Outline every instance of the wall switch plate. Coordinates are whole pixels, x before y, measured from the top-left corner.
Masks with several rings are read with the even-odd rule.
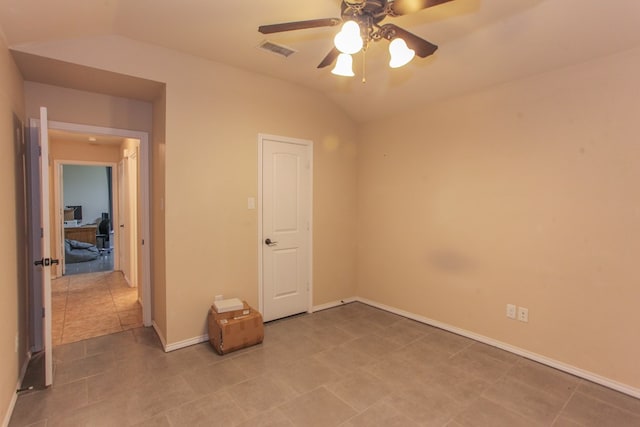
[[[255,198],[249,196],[247,206],[249,210],[255,209]]]
[[[506,307],[506,315],[508,318],[515,319],[516,317],[516,306],[513,304],[507,304]]]
[[[518,320],[522,322],[528,322],[528,309],[523,307],[519,307],[518,310]]]

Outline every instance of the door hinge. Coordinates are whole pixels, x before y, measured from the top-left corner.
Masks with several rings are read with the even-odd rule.
[[[45,309],[46,308],[42,307],[42,316],[44,319],[45,315]]]
[[[40,238],[43,238],[43,228],[40,228]]]
[[[145,244],[145,240],[143,238],[141,241],[142,246],[143,245]]]

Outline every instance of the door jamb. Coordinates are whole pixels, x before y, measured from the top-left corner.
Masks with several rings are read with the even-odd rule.
[[[258,257],[258,304],[260,313],[264,313],[263,282],[263,242],[264,238],[263,233],[263,214],[262,210],[263,202],[263,140],[275,140],[279,142],[288,143],[306,146],[308,150],[309,158],[309,210],[308,215],[309,219],[308,260],[308,278],[309,288],[307,313],[313,312],[313,210],[313,148],[313,141],[260,133],[258,135],[258,200],[257,204],[258,214],[258,233],[257,237]]]

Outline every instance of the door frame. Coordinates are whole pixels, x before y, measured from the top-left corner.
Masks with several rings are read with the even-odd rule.
[[[258,213],[258,233],[257,237],[258,257],[258,299],[259,311],[264,313],[263,251],[264,253],[263,218],[263,154],[264,140],[274,140],[280,142],[305,146],[308,151],[309,159],[309,183],[307,188],[309,195],[309,210],[308,214],[310,231],[308,241],[308,279],[309,287],[307,312],[311,314],[313,306],[313,232],[313,155],[313,141],[288,137],[259,133],[258,138],[258,201],[257,205]]]
[[[48,129],[90,134],[112,136],[135,139],[139,140],[139,151],[140,177],[139,182],[141,205],[141,228],[137,236],[143,241],[141,254],[142,268],[142,281],[141,285],[142,297],[142,303],[143,325],[147,327],[152,326],[151,306],[151,284],[150,249],[152,242],[150,231],[150,159],[149,133],[145,132],[114,128],[55,121],[49,121]]]

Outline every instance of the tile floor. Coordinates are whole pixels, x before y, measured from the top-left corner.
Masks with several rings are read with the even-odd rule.
[[[207,342],[165,354],[152,328],[139,328],[61,346],[54,349],[55,370],[53,388],[19,395],[10,426],[264,426],[538,426],[640,426],[640,400],[624,395],[489,346],[358,303],[266,324],[263,344],[223,356],[216,355]]]
[[[71,343],[89,338],[115,333],[142,326],[142,311],[138,299],[138,290],[128,286],[121,272],[117,271],[111,271],[86,274],[63,276],[52,281],[52,338],[54,347],[63,344]]]

